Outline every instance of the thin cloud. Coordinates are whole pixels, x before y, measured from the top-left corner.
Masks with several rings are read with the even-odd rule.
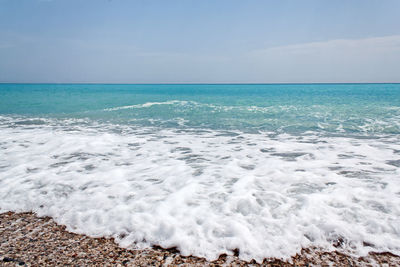
[[[274,47],[250,51],[244,55],[243,61],[247,63],[247,67],[251,66],[253,71],[251,78],[258,80],[263,78],[267,80],[276,82],[285,81],[294,82],[298,81],[305,82],[347,82],[377,82],[400,81],[400,74],[397,69],[400,69],[400,35],[378,37],[359,39],[339,39],[320,42],[314,42]]]
[[[349,50],[358,49],[369,50],[400,51],[400,35],[395,35],[393,36],[379,37],[359,39],[340,39],[318,42],[303,43],[299,44],[280,46],[257,50],[252,51],[251,53],[257,55],[272,53],[283,52],[295,54],[313,53],[319,50]]]

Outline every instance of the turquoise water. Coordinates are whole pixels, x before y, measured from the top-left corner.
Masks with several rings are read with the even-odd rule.
[[[265,257],[289,258],[307,247],[316,247],[363,257],[372,251],[400,254],[400,84],[372,84],[186,85],[16,84],[0,84],[0,211],[32,211],[41,216],[50,216],[69,230],[90,235],[111,237],[123,247],[144,248],[155,245],[167,248],[175,247],[184,255],[195,255],[212,260],[223,254],[233,255],[237,250],[241,259],[262,261]]]
[[[256,84],[208,85],[204,84],[178,85],[169,84],[123,85],[83,84],[0,84],[0,115],[20,115],[28,117],[64,118],[86,118],[91,120],[121,124],[131,124],[145,126],[178,127],[221,129],[234,129],[248,131],[256,131],[260,130],[286,132],[296,132],[315,131],[376,134],[385,133],[400,133],[400,84],[282,84],[272,85]]]

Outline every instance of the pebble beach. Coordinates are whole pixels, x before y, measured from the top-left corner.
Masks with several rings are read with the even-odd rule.
[[[21,213],[8,212],[0,214],[0,266],[400,266],[400,257],[389,253],[371,253],[367,256],[357,258],[338,252],[325,252],[315,248],[302,249],[301,254],[293,256],[290,261],[283,261],[279,259],[266,259],[261,263],[243,261],[236,256],[221,255],[216,261],[208,261],[202,258],[190,256],[183,256],[175,249],[166,249],[159,247],[155,247],[147,249],[122,248],[117,245],[112,238],[93,238],[85,235],[77,234],[66,231],[65,226],[58,225],[50,217],[39,217],[32,213]]]

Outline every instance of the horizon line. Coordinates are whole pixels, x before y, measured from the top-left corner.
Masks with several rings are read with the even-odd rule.
[[[0,84],[58,84],[63,85],[61,84],[69,85],[67,84],[76,85],[82,84],[115,85],[283,85],[288,84],[286,85],[307,84],[400,84],[400,82],[271,82],[212,82],[153,82],[155,83],[147,82],[140,82],[136,83],[134,82],[130,83],[110,82],[1,82],[0,80]]]

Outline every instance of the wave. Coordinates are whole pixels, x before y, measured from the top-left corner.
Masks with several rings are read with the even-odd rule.
[[[255,112],[263,112],[286,111],[291,111],[299,109],[292,105],[274,106],[270,106],[264,107],[252,105],[247,107],[247,105],[243,106],[240,105],[236,106],[218,104],[206,103],[202,103],[194,101],[176,100],[169,100],[171,101],[157,102],[147,102],[142,104],[128,105],[110,108],[103,109],[103,111],[114,111],[128,109],[132,109],[149,108],[153,106],[162,105],[190,106],[197,107],[208,107],[217,110],[229,111],[232,110],[244,111]]]
[[[27,125],[5,123],[0,125],[0,211],[31,211],[52,217],[71,231],[96,236],[113,237],[123,247],[159,245],[163,247],[177,247],[183,255],[194,255],[214,259],[223,253],[230,254],[237,248],[241,259],[262,261],[265,257],[289,258],[305,247],[314,246],[328,249],[349,251],[357,255],[364,255],[371,251],[385,251],[400,255],[400,188],[399,184],[400,138],[397,134],[376,138],[330,137],[311,132],[298,136],[273,132],[246,133],[239,131],[192,129],[166,129],[105,124],[76,124],[72,121],[67,125],[54,123],[45,127],[40,122]]]
[[[155,105],[172,105],[177,104],[184,105],[190,103],[189,101],[171,100],[172,101],[158,102],[147,102],[143,104],[130,105],[104,109],[104,111],[112,111],[128,109],[143,108],[147,108],[151,107]],[[191,102],[194,103],[196,102]]]

